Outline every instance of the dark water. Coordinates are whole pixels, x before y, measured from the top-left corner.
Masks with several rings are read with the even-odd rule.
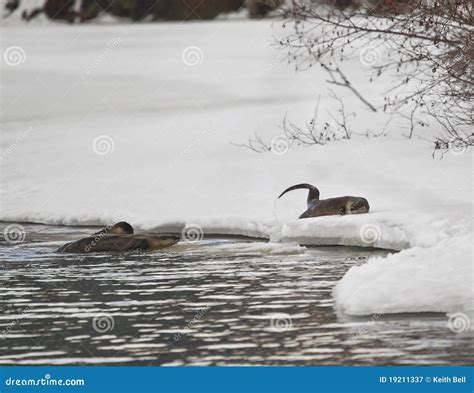
[[[181,244],[164,253],[89,256],[55,254],[54,250],[65,241],[91,233],[96,228],[71,228],[23,224],[27,235],[22,243],[10,244],[1,236],[0,253],[0,364],[48,364],[209,365],[399,365],[408,364],[431,365],[472,364],[470,357],[473,349],[471,333],[455,334],[448,329],[445,314],[370,316],[356,319],[341,315],[335,310],[330,290],[350,267],[362,263],[370,256],[388,252],[343,247],[302,248],[296,245],[271,245],[261,242],[239,239],[207,239],[196,244]],[[0,223],[2,234],[7,223]]]

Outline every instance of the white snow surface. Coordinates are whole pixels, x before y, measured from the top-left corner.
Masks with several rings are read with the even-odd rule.
[[[372,258],[364,265],[351,268],[334,290],[336,305],[348,314],[371,314],[382,308],[388,313],[429,311],[456,312],[473,310],[472,207],[472,151],[433,157],[431,141],[439,130],[432,125],[408,140],[406,124],[395,120],[386,127],[387,115],[369,112],[345,89],[335,91],[344,98],[346,110],[357,114],[350,124],[354,138],[321,146],[293,147],[285,154],[257,153],[230,143],[243,143],[256,132],[269,141],[279,134],[283,116],[302,126],[312,116],[317,98],[321,95],[320,114],[337,110],[337,105],[328,95],[327,75],[319,68],[296,74],[286,63],[285,53],[271,45],[282,31],[279,22],[233,20],[227,22],[81,25],[11,23],[2,28],[2,52],[13,46],[24,49],[24,62],[14,66],[1,62],[1,220],[73,225],[107,224],[125,219],[141,230],[182,230],[185,225],[199,225],[206,234],[234,234],[266,238],[271,241],[304,245],[355,245],[404,250],[384,258]],[[294,219],[306,209],[306,191],[294,191],[277,200],[283,188],[302,182],[312,183],[320,189],[322,198],[345,195],[364,196],[372,206],[369,214],[325,217],[301,220]],[[356,58],[344,66],[359,90],[375,105],[383,103],[380,93],[390,85],[390,80],[368,83],[369,70]],[[191,47],[197,57],[182,60]],[[376,138],[366,138],[365,133],[384,134]]]

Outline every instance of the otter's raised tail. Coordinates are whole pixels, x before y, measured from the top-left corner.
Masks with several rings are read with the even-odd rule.
[[[320,193],[318,189],[314,186],[310,184],[304,183],[300,184],[298,184],[290,187],[285,190],[280,194],[278,198],[280,198],[285,194],[290,191],[298,189],[308,189],[309,191],[307,199],[307,207],[309,207],[315,202],[319,200]]]

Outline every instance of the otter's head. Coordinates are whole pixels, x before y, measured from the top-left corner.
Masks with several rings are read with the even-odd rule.
[[[359,214],[368,213],[370,208],[369,204],[367,200],[367,199],[360,197],[353,197],[348,201],[346,211],[350,214]]]
[[[150,249],[155,250],[169,247],[179,242],[180,241],[180,237],[172,235],[149,235],[145,236],[148,243]]]

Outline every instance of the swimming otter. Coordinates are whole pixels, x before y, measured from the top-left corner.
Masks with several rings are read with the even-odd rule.
[[[125,252],[138,250],[143,251],[156,250],[169,247],[179,242],[180,237],[171,235],[139,234],[133,235],[125,234],[127,235],[105,235],[101,238],[94,236],[88,237],[72,242],[66,244],[59,248],[57,252],[64,253],[85,253],[108,252]]]
[[[124,252],[140,250],[140,251],[157,250],[172,246],[181,239],[177,236],[169,235],[147,234],[135,234],[132,226],[125,222],[120,222],[110,227],[105,228],[95,233],[91,236],[72,242],[66,244],[60,247],[56,252],[65,253],[85,253],[108,252]]]
[[[358,214],[367,213],[370,207],[368,201],[362,197],[346,196],[326,199],[322,200],[319,199],[320,193],[318,189],[314,186],[309,184],[300,184],[290,187],[282,192],[278,198],[280,198],[287,192],[297,189],[308,189],[309,191],[307,199],[307,210],[298,217],[301,218],[305,218],[322,216],[333,215]]]

